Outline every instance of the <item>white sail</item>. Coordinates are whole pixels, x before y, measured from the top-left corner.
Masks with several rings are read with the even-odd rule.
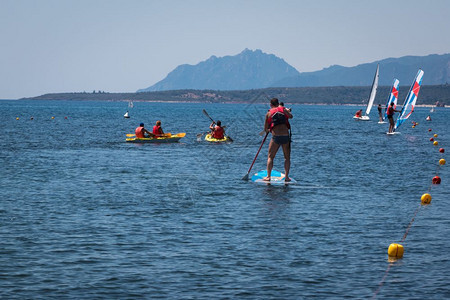
[[[366,108],[365,114],[367,117],[370,113],[371,109],[373,105],[374,99],[375,99],[378,85],[379,73],[379,65],[377,65],[377,67],[373,82],[371,92],[369,98],[368,104]]]

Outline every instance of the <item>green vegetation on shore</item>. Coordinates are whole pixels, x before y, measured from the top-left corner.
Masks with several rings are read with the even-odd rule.
[[[35,97],[21,99],[26,100],[66,100],[89,101],[159,101],[225,103],[242,102],[246,103],[255,102],[266,102],[268,98],[277,97],[282,101],[287,103],[308,104],[333,104],[337,105],[352,104],[361,104],[365,102],[369,95],[370,87],[350,87],[339,86],[335,87],[312,87],[290,88],[273,88],[231,91],[203,90],[179,90],[152,92],[130,93],[110,93],[106,92],[96,93],[61,93],[47,94]],[[450,105],[450,85],[429,85],[421,88],[417,104],[422,105],[434,105],[438,100],[441,105]],[[377,96],[374,102],[384,104],[391,88],[387,86],[378,87]],[[402,86],[399,90],[399,103],[403,103],[405,97],[410,87]]]

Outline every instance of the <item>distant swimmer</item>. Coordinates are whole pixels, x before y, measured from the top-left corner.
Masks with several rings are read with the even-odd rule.
[[[377,107],[379,115],[379,121],[381,122],[385,121],[383,119],[382,112],[382,108],[381,104],[378,104],[378,107]]]
[[[163,130],[161,126],[161,122],[159,119],[157,122],[156,120],[156,125],[153,126],[153,134],[156,136],[160,136],[164,135],[164,134]]]
[[[359,110],[355,113],[355,117],[358,118],[360,118],[362,115],[362,110],[361,109]]]
[[[267,133],[272,132],[272,138],[269,144],[267,166],[267,177],[263,177],[263,181],[271,181],[271,174],[273,167],[273,161],[280,146],[282,147],[285,160],[284,164],[285,172],[285,182],[292,181],[289,177],[290,165],[291,140],[289,119],[294,117],[293,116],[290,111],[284,107],[280,106],[277,98],[270,99],[270,108],[265,117],[264,131]]]
[[[392,133],[394,129],[394,122],[393,117],[395,112],[401,112],[399,111],[394,109],[394,103],[392,102],[388,108],[387,111],[387,115],[389,122],[389,133]]]
[[[155,135],[146,129],[144,127],[144,123],[140,123],[139,127],[136,128],[135,131],[136,138],[143,138],[154,137]],[[146,134],[148,135],[145,135]]]
[[[221,125],[221,121],[219,119],[217,122],[213,122],[210,126],[211,134],[212,137],[216,139],[224,139],[225,135],[225,133],[224,129]]]

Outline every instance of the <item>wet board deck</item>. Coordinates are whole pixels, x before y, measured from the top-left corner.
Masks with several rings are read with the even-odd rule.
[[[297,181],[291,177],[290,176],[291,181],[289,182],[285,182],[284,179],[285,178],[284,173],[274,170],[272,170],[271,175],[271,180],[269,181],[264,181],[263,178],[267,176],[267,170],[261,170],[253,175],[251,178],[251,181],[259,184],[272,185],[284,185],[297,184]]]

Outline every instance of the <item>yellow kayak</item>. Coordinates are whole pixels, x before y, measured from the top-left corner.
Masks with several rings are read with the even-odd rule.
[[[205,141],[218,143],[223,142],[231,142],[231,141],[228,136],[224,136],[224,138],[222,139],[217,139],[212,137],[211,134],[206,134],[205,137]]]
[[[137,143],[170,143],[177,142],[187,134],[185,133],[180,133],[174,134],[166,133],[168,134],[164,134],[164,136],[153,138],[141,138],[131,137],[135,135],[131,134],[127,134],[128,138],[126,138],[126,142]]]

